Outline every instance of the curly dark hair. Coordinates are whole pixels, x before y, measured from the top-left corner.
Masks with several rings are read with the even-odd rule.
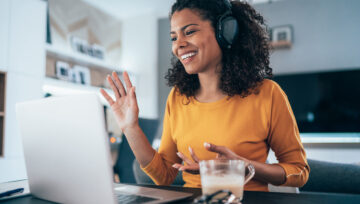
[[[272,68],[269,67],[269,53],[270,47],[265,23],[263,18],[260,14],[256,12],[254,8],[245,2],[235,1],[231,1],[232,9],[232,15],[237,19],[239,26],[239,34],[232,45],[231,49],[222,49],[222,67],[220,75],[220,89],[229,96],[239,95],[245,97],[254,92],[264,79],[272,77]],[[203,20],[209,20],[215,29],[219,17],[229,9],[224,1],[216,0],[177,0],[173,5],[169,17],[170,19],[175,12],[180,11],[186,8],[196,11]],[[200,86],[199,78],[197,74],[187,74],[183,65],[177,57],[173,55],[171,62],[172,66],[165,77],[169,86],[174,86],[181,94],[185,94],[188,98],[195,95]]]

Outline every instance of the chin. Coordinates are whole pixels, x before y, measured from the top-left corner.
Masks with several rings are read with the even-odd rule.
[[[199,67],[189,66],[184,66],[185,70],[187,74],[198,74],[199,72]]]
[[[187,69],[185,68],[186,73],[190,75],[193,74],[197,74],[198,72],[196,70],[192,69]]]
[[[187,69],[185,69],[186,73],[190,75],[192,74],[196,74],[197,73],[193,70]]]

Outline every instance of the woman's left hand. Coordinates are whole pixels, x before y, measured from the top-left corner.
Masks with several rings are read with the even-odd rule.
[[[189,147],[189,150],[193,160],[192,160],[188,158],[183,154],[179,152],[177,154],[184,162],[185,165],[179,164],[177,163],[172,166],[180,171],[185,171],[192,174],[199,174],[199,159],[196,155],[191,147]],[[247,164],[251,163],[246,159],[238,155],[228,148],[224,146],[219,146],[212,144],[208,143],[204,143],[204,147],[209,151],[217,153],[216,159],[221,159],[238,160],[242,160]]]
[[[192,174],[199,174],[199,161],[200,161],[196,155],[191,147],[189,145],[189,151],[191,155],[193,160],[192,160],[188,158],[183,154],[181,152],[177,152],[177,155],[183,160],[184,164],[186,163],[186,165],[178,164],[179,163],[177,163],[172,166],[180,171],[185,171]]]

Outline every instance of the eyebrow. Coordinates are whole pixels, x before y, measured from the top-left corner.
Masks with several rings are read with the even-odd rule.
[[[197,24],[190,24],[183,26],[180,30],[182,31],[186,29],[188,27],[193,25],[198,26],[200,25]],[[175,32],[173,31],[171,31],[170,34],[175,34]]]

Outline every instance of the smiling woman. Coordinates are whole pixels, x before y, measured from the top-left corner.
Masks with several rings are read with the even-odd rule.
[[[153,180],[156,184],[165,185],[171,184],[179,171],[183,171],[184,186],[193,187],[201,187],[199,172],[199,160],[220,159],[243,160],[246,164],[254,166],[256,173],[254,179],[245,185],[245,190],[268,191],[268,184],[292,186],[298,187],[305,184],[309,175],[309,170],[304,149],[301,143],[296,121],[287,98],[280,86],[268,78],[272,77],[272,70],[269,66],[269,47],[263,19],[251,6],[244,2],[223,0],[177,0],[172,7],[170,16],[173,59],[173,66],[167,73],[168,84],[174,87],[168,96],[165,112],[162,138],[159,150],[155,151],[150,145],[138,123],[138,108],[135,91],[126,73],[124,75],[125,87],[115,73],[107,78],[117,98],[113,99],[102,89],[102,93],[109,103],[116,116],[118,124],[125,134],[130,146],[142,168]],[[279,163],[273,164],[265,164],[270,148],[274,151]]]

